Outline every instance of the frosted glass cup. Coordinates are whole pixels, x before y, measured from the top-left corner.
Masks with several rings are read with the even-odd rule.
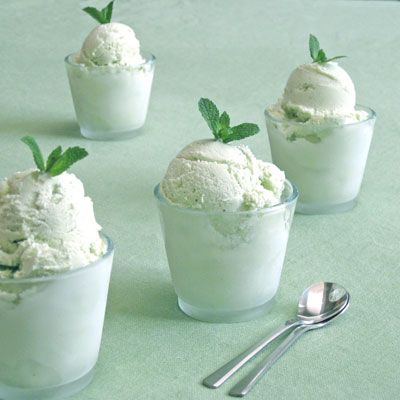
[[[268,312],[278,288],[291,224],[298,194],[296,188],[287,180],[281,203],[272,207],[249,211],[233,212],[211,212],[178,207],[167,201],[160,192],[159,185],[155,189],[154,193],[159,209],[169,267],[179,306],[184,313],[196,319],[212,322],[237,322],[256,318]]]
[[[75,53],[65,57],[65,63],[75,110],[81,133],[86,138],[98,140],[119,140],[132,138],[138,134],[146,119],[150,97],[155,65],[155,57],[150,54],[142,54],[145,59],[145,63],[135,66],[87,66],[75,62]]]
[[[357,109],[367,112],[367,118],[358,122],[338,125],[318,124],[311,124],[275,118],[266,111],[265,115],[273,162],[281,169],[285,171],[287,178],[296,184],[300,194],[296,211],[305,214],[318,214],[342,212],[352,209],[356,203],[363,177],[373,132],[376,116],[375,111],[358,105]]]
[[[85,267],[42,277],[15,279],[0,279],[0,398],[6,400],[57,399],[64,398],[78,392],[90,383],[99,352],[114,250],[111,240],[104,236],[108,244],[107,252],[100,259]]]

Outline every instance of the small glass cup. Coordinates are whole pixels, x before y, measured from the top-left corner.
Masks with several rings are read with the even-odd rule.
[[[146,119],[151,91],[155,64],[155,57],[151,54],[141,53],[145,59],[145,63],[135,66],[92,66],[88,67],[75,61],[76,54],[70,54],[65,59],[65,63],[75,110],[81,133],[85,138],[97,140],[120,140],[132,138],[138,134]]]
[[[355,123],[335,124],[310,124],[274,118],[266,109],[265,114],[273,162],[280,168],[284,170],[287,178],[296,184],[300,194],[296,212],[307,214],[321,214],[343,212],[351,209],[355,206],[362,182],[376,118],[375,112],[367,107],[357,106],[357,110],[367,112],[367,118]]]
[[[169,266],[180,309],[188,315],[196,319],[211,322],[238,322],[256,318],[268,312],[278,288],[291,224],[298,195],[297,189],[287,180],[281,203],[272,207],[249,211],[231,212],[212,212],[183,208],[172,204],[163,197],[158,184],[155,188],[154,193],[158,205]]]
[[[0,398],[13,400],[22,399],[60,399],[71,395],[81,390],[90,383],[99,352],[114,250],[111,240],[104,235],[103,239],[107,242],[107,252],[98,260],[87,266],[52,275],[41,277],[14,279],[0,279]]]

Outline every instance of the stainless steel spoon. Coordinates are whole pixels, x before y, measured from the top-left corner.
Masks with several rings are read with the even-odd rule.
[[[329,319],[341,312],[347,305],[349,298],[349,294],[343,287],[337,284],[328,282],[320,282],[312,285],[303,292],[299,300],[297,318],[288,321],[270,335],[254,345],[227,363],[203,380],[203,385],[209,388],[218,388],[231,376],[275,339],[292,329],[301,326],[320,323]]]
[[[235,397],[242,397],[249,393],[252,389],[266,373],[275,363],[291,346],[295,342],[307,331],[320,328],[326,325],[339,315],[346,311],[348,307],[349,301],[340,312],[329,319],[316,324],[309,324],[296,327],[278,347],[258,366],[240,381],[230,390],[229,395]]]

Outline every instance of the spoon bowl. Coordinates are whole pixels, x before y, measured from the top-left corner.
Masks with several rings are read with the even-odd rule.
[[[303,324],[317,324],[335,316],[345,308],[349,301],[349,294],[345,288],[335,283],[327,282],[319,282],[312,285],[303,292],[299,300],[297,317]]]
[[[344,307],[340,309],[340,311],[329,318],[322,321],[323,322],[308,324],[304,324],[300,327],[306,331],[322,328],[323,327],[329,323],[334,319],[345,312],[348,309],[350,301],[350,296],[348,296],[348,300]]]

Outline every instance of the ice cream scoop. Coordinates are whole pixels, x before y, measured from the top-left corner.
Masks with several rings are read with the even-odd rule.
[[[44,270],[52,270],[81,267],[90,263],[97,259],[104,253],[106,245],[99,235],[100,227],[96,222],[91,199],[85,195],[82,182],[73,174],[65,172],[59,176],[53,177],[35,170],[21,171],[4,180],[0,185],[0,264],[11,267],[18,267],[15,277],[28,276]]]
[[[91,199],[85,195],[83,184],[74,174],[65,171],[75,161],[87,155],[86,151],[78,147],[70,148],[63,153],[60,147],[56,148],[45,163],[33,138],[27,137],[33,151],[38,168],[16,173],[0,182],[0,267],[0,278],[18,278],[34,276],[86,266],[103,255],[106,250],[106,244],[98,233],[102,229],[96,222]]]
[[[286,85],[281,103],[281,106],[289,117],[293,117],[303,121],[310,119],[314,116],[327,117],[338,115],[351,115],[354,111],[356,100],[356,95],[353,82],[347,72],[335,62],[330,62],[323,64],[315,63],[305,64],[298,67],[291,74]]]
[[[356,91],[352,80],[348,74],[336,61],[346,56],[339,56],[328,58],[324,50],[320,48],[319,41],[314,35],[310,34],[309,39],[309,49],[312,62],[298,66],[291,74],[287,82],[282,98],[267,109],[271,116],[278,119],[285,119],[289,121],[322,124],[326,122],[339,124],[357,122],[367,118],[367,113],[356,108]],[[293,133],[288,134],[290,130],[286,130],[286,136],[290,137]],[[297,136],[306,136],[297,132]]]
[[[367,114],[363,111],[356,108],[356,93],[354,84],[348,73],[336,62],[331,61],[326,63],[317,63],[315,62],[298,66],[291,74],[286,84],[282,98],[276,103],[268,108],[268,112],[274,117],[280,119],[286,119],[287,121],[302,122],[310,124],[315,123],[319,125],[327,122],[336,124],[357,122],[366,118]],[[289,129],[286,134],[289,136]],[[300,132],[297,136],[301,136]]]
[[[193,142],[184,148],[172,161],[161,184],[162,194],[171,202],[182,207],[198,209],[221,211],[241,211],[272,206],[280,202],[280,198],[284,187],[285,173],[271,163],[257,160],[249,148],[243,145],[234,146],[214,140],[205,139]]]
[[[135,34],[132,28],[124,24],[115,22],[99,25],[91,31],[84,41],[81,50],[76,57],[76,61],[87,66],[111,66],[115,65],[122,66],[131,66],[141,64],[144,60],[140,53],[140,43]]]

